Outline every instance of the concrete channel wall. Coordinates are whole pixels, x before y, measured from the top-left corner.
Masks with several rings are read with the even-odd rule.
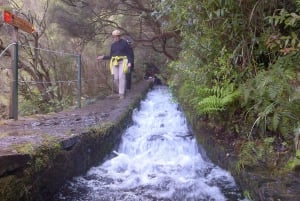
[[[48,201],[52,200],[53,196],[65,182],[75,176],[85,173],[89,168],[102,162],[105,158],[119,142],[122,132],[131,121],[133,109],[137,107],[151,86],[150,82],[143,81],[135,86],[125,99],[119,101],[118,97],[107,97],[95,104],[90,105],[89,108],[83,108],[79,111],[53,115],[40,117],[36,119],[24,119],[17,122],[8,122],[0,125],[0,137],[2,149],[0,153],[0,201]],[[80,121],[89,120],[91,115],[96,119],[93,124],[88,124],[84,127],[76,127]],[[61,125],[65,118],[75,120],[68,125],[73,125],[77,129],[63,128],[66,125]],[[33,127],[29,129],[30,125],[38,125],[40,128]],[[16,144],[11,139],[12,135],[14,137]],[[26,140],[30,139],[30,142],[23,143]],[[109,101],[105,105],[104,101]],[[23,141],[21,139],[26,136]]]

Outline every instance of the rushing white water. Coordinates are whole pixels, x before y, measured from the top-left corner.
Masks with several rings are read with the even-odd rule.
[[[195,139],[189,129],[184,114],[178,109],[178,105],[173,102],[171,94],[166,87],[158,87],[148,93],[146,99],[142,101],[139,109],[135,109],[133,116],[133,120],[134,124],[124,131],[121,142],[113,157],[97,167],[91,168],[85,176],[75,178],[71,181],[61,190],[57,200],[87,201],[203,201],[241,200],[242,199],[234,180],[230,173],[213,164],[201,154]]]

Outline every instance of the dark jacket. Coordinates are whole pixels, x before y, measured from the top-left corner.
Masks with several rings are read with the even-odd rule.
[[[130,56],[132,59],[131,66],[131,70],[134,70],[134,53],[133,48],[129,43],[129,48],[130,46],[129,51]]]
[[[114,56],[127,56],[128,60],[128,63],[134,64],[133,63],[134,60],[132,50],[129,44],[124,39],[120,39],[120,40],[114,42],[111,46],[110,55],[108,56],[103,56],[105,57],[103,59],[107,60]]]

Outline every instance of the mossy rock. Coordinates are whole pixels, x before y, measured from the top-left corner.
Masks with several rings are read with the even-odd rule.
[[[0,180],[0,187],[1,185],[0,192],[0,200],[3,201],[11,201],[24,200],[24,198],[26,198],[29,189],[27,189],[24,181],[24,177],[23,179],[13,175],[9,175],[11,176],[3,177]]]

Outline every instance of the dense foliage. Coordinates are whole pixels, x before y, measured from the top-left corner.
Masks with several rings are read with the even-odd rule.
[[[253,158],[270,158],[270,152],[265,152],[265,156],[261,150],[269,150],[267,146],[271,146],[272,153],[283,152],[287,150],[293,151],[299,147],[300,119],[300,65],[299,61],[300,51],[299,35],[300,21],[300,1],[279,1],[273,0],[269,1],[201,0],[203,1],[189,0],[184,1],[176,0],[164,0],[161,4],[162,15],[168,16],[165,29],[179,30],[182,37],[180,59],[170,64],[174,74],[171,85],[178,94],[180,100],[197,112],[198,116],[207,118],[219,126],[224,126],[226,131],[224,135],[234,132],[236,137],[246,142],[240,153],[246,153],[245,149],[257,150],[251,154]],[[245,157],[240,167],[244,166],[249,158]],[[264,143],[267,138],[269,143]]]

